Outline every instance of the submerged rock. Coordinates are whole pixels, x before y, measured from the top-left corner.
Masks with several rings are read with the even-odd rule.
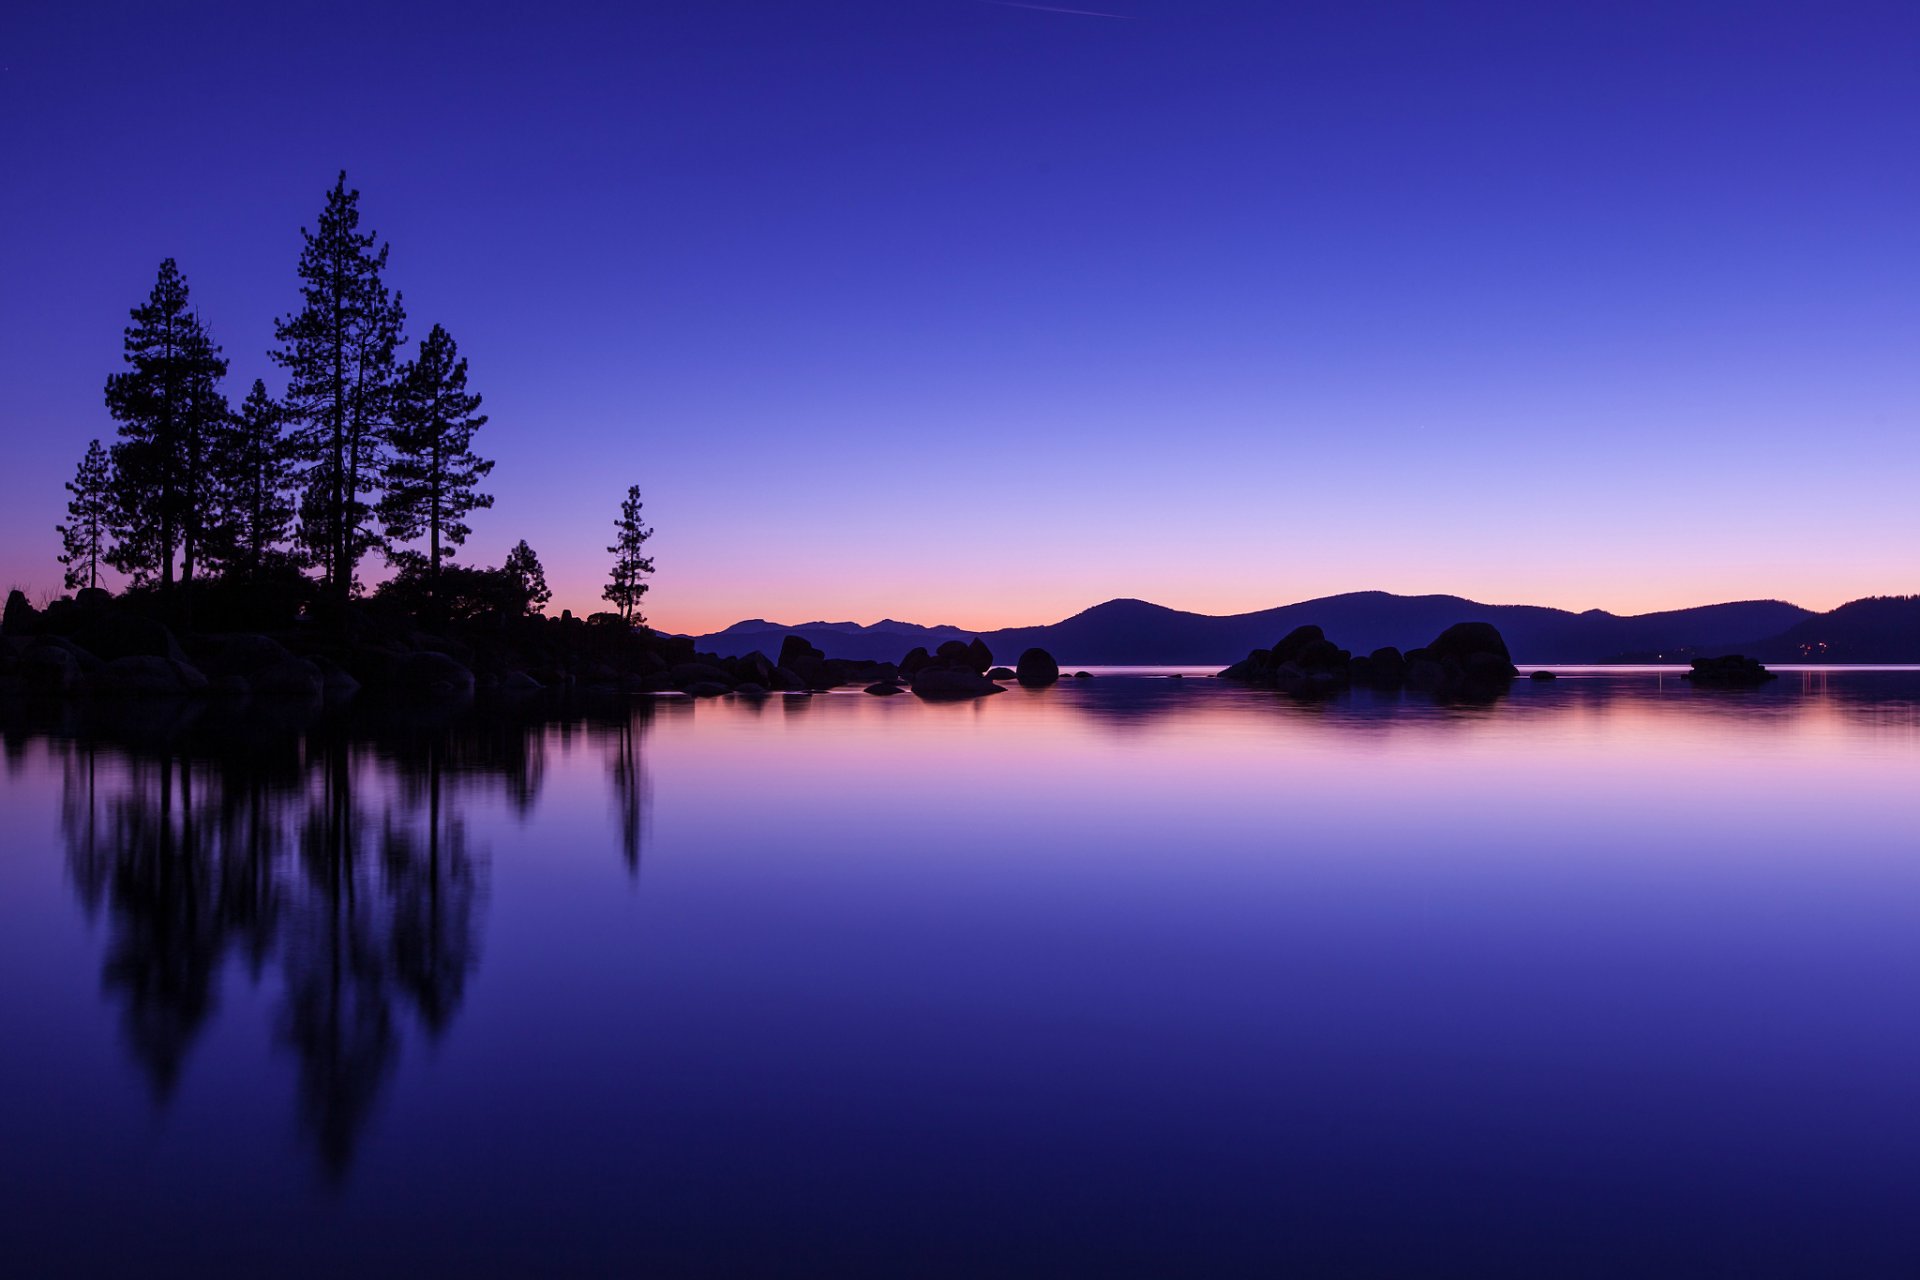
[[[1003,688],[977,671],[948,667],[928,667],[917,672],[912,679],[912,692],[923,699],[934,700],[953,700],[974,698],[1004,692]]]
[[[894,681],[880,681],[867,686],[864,691],[868,694],[879,696],[890,696],[905,692],[905,687]]]
[[[1775,679],[1776,675],[1756,659],[1736,654],[1715,658],[1695,660],[1684,677],[1696,685],[1707,687],[1734,688],[1754,687]]]
[[[1530,680],[1543,682],[1557,680],[1557,674],[1549,670],[1539,669],[1530,673],[1529,678]]]

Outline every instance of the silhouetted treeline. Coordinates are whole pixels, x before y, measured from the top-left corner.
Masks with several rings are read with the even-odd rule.
[[[223,387],[229,366],[175,259],[165,259],[145,300],[133,308],[123,343],[123,369],[107,379],[104,402],[119,430],[109,449],[91,442],[72,482],[67,521],[58,527],[68,590],[98,589],[105,566],[169,601],[194,599],[193,583],[215,581],[339,604],[358,592],[363,558],[376,550],[395,571],[379,591],[422,616],[490,611],[539,612],[550,597],[538,558],[523,540],[501,568],[460,567],[453,559],[471,533],[465,517],[494,501],[478,487],[495,465],[474,450],[476,432],[488,422],[453,336],[436,323],[407,359],[403,298],[386,281],[389,247],[360,225],[359,196],[341,174],[333,187],[297,261],[300,307],[275,321],[271,358],[288,376],[279,399],[256,379],[236,410]]]

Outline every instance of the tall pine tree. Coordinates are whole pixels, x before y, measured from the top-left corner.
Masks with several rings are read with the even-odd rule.
[[[343,602],[353,593],[358,559],[379,540],[369,522],[380,477],[381,444],[391,424],[397,387],[396,353],[403,341],[403,301],[382,280],[389,249],[372,233],[359,231],[358,191],[347,188],[343,171],[329,193],[315,230],[302,232],[304,243],[299,263],[303,306],[297,314],[276,321],[274,360],[289,371],[286,410],[299,429],[293,438],[305,469],[300,536],[315,558],[334,597]]]
[[[378,508],[386,533],[389,560],[401,563],[419,559],[421,553],[404,549],[404,544],[425,537],[425,584],[430,603],[436,596],[443,557],[463,544],[471,531],[464,518],[474,510],[492,507],[494,498],[476,489],[495,464],[472,451],[473,437],[488,418],[478,412],[482,397],[467,390],[467,364],[450,335],[437,323],[421,342],[416,358],[402,370],[390,438],[391,456],[386,469],[387,488]]]
[[[100,569],[106,552],[111,510],[111,470],[107,452],[98,439],[91,442],[76,471],[75,478],[66,485],[71,495],[67,506],[68,523],[55,526],[62,538],[63,550],[58,560],[65,567],[64,584],[70,590],[98,587]]]
[[[190,305],[187,283],[172,258],[163,261],[147,302],[131,311],[132,324],[123,332],[125,371],[108,377],[105,393],[106,407],[119,424],[119,439],[112,448],[114,483],[110,523],[115,540],[108,552],[108,561],[140,583],[156,581],[169,592],[176,579],[176,556],[183,579],[191,576],[209,498],[204,463],[205,444],[227,410],[217,387],[228,366]]]
[[[641,517],[642,504],[639,485],[630,486],[616,523],[616,542],[606,549],[615,556],[609,583],[603,590],[603,597],[613,604],[628,625],[643,624],[645,620],[639,609],[639,601],[650,585],[641,579],[654,571],[652,558],[642,554],[645,542],[655,532],[643,523]]]

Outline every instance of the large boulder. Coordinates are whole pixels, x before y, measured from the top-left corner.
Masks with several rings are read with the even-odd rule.
[[[668,673],[675,684],[683,689],[694,683],[716,683],[730,687],[735,682],[733,676],[722,668],[704,662],[683,662],[673,666]]]
[[[1463,622],[1451,626],[1425,647],[1427,658],[1444,664],[1451,660],[1460,663],[1464,668],[1475,656],[1484,656],[1495,660],[1514,674],[1512,661],[1503,637],[1492,624],[1484,622]]]
[[[106,662],[86,679],[88,691],[98,696],[115,697],[173,697],[191,695],[205,690],[209,683],[206,676],[186,662],[159,656],[139,654],[117,658]]]
[[[931,664],[933,660],[927,649],[923,647],[916,646],[905,655],[899,664],[900,674],[909,677]]]
[[[783,640],[776,665],[798,671],[796,660],[812,659],[823,660],[826,654],[801,636],[790,633]]]
[[[159,621],[122,609],[110,609],[83,616],[70,637],[75,643],[105,661],[136,656],[165,658],[177,662],[187,662],[188,658],[169,629]]]
[[[1295,628],[1270,650],[1272,665],[1277,666],[1297,660],[1314,645],[1326,643],[1326,638],[1322,629],[1318,625],[1307,624]]]
[[[945,667],[926,667],[914,674],[911,686],[913,694],[928,700],[956,700],[974,698],[1004,692],[1003,688],[980,673],[965,668]]]
[[[933,654],[936,662],[962,669],[974,669],[974,652],[969,644],[956,640],[941,643]],[[980,666],[977,671],[986,671],[986,666]]]
[[[974,671],[984,674],[993,667],[993,656],[989,647],[978,636],[969,642],[967,649],[968,662]]]
[[[0,633],[9,636],[23,636],[36,634],[41,630],[41,614],[33,608],[22,590],[15,588],[9,591],[5,602],[4,613],[0,615]]]
[[[395,663],[394,676],[395,688],[404,696],[433,700],[457,699],[471,696],[474,690],[474,677],[469,669],[447,654],[423,651],[404,655]]]
[[[1052,655],[1042,648],[1035,647],[1028,649],[1021,654],[1016,665],[1016,677],[1019,683],[1026,687],[1045,687],[1057,682],[1060,676],[1060,669]]]
[[[23,691],[29,695],[56,696],[70,692],[80,683],[81,671],[79,662],[68,647],[43,643],[34,645],[25,651],[14,665],[13,673]]]

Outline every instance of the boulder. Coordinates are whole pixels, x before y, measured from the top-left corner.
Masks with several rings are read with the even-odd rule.
[[[990,649],[979,637],[974,637],[967,646],[968,662],[977,673],[985,674],[993,665],[993,656]]]
[[[905,692],[904,687],[898,683],[890,681],[880,681],[867,686],[864,691],[869,694],[877,696],[890,696]]]
[[[770,687],[781,692],[800,692],[807,690],[807,684],[799,674],[784,666],[778,666],[771,674]]]
[[[324,678],[319,668],[309,660],[289,656],[284,660],[258,671],[250,677],[241,677],[236,674],[221,678],[244,679],[254,695],[266,697],[320,698],[324,690]]]
[[[70,637],[75,643],[105,661],[134,656],[159,657],[182,663],[188,660],[169,629],[158,621],[121,609],[102,611],[84,618]]]
[[[711,664],[700,662],[684,662],[675,665],[667,672],[675,684],[683,688],[692,683],[716,683],[731,686],[734,678],[727,671]]]
[[[1552,681],[1558,678],[1556,673],[1548,670],[1540,669],[1530,673],[1529,679],[1533,681]]]
[[[396,662],[394,672],[394,688],[403,696],[437,700],[470,697],[474,690],[474,677],[470,670],[449,655],[428,651],[406,654]]]
[[[1006,681],[1016,679],[1016,674],[1014,670],[1003,666],[995,666],[986,672],[988,678],[997,681]]]
[[[1490,655],[1507,668],[1512,669],[1511,657],[1502,636],[1492,624],[1484,622],[1464,622],[1449,627],[1437,638],[1426,646],[1426,655],[1432,660],[1444,663],[1450,660],[1460,662],[1464,667],[1470,658],[1476,655]]]
[[[1092,673],[1084,670],[1075,671],[1073,678],[1078,679],[1085,679],[1092,678]]]
[[[912,692],[925,700],[950,700],[967,699],[1004,692],[1001,686],[986,678],[983,674],[962,668],[942,667],[927,667],[916,673],[912,680]]]
[[[796,659],[812,658],[818,660],[824,659],[826,655],[800,635],[789,634],[783,639],[777,663],[781,667],[797,670]]]
[[[30,695],[57,696],[71,692],[81,681],[81,667],[75,656],[64,646],[41,643],[28,648],[14,665],[13,674],[21,683],[22,691]]]
[[[39,611],[33,608],[22,590],[15,588],[9,591],[5,602],[4,613],[0,615],[0,633],[9,636],[21,636],[37,634],[40,630],[42,619]]]
[[[763,698],[768,696],[769,691],[767,687],[756,682],[747,681],[735,686],[733,691],[737,696],[749,698]]]
[[[935,651],[934,660],[959,669],[974,669],[975,655],[970,645],[965,642],[954,640],[942,643]],[[983,673],[986,669],[985,665],[976,669]]]
[[[136,654],[114,659],[105,663],[87,678],[87,690],[96,696],[117,697],[177,697],[201,692],[209,686],[206,676],[187,663],[155,655]]]
[[[757,650],[742,657],[729,659],[726,665],[735,680],[767,686],[772,684],[774,664]]]
[[[906,654],[899,664],[899,670],[903,676],[911,676],[931,663],[933,659],[925,647],[915,647]]]
[[[1291,661],[1296,661],[1309,647],[1327,641],[1321,627],[1309,624],[1296,627],[1270,650],[1272,664],[1278,666]]]
[[[1028,687],[1046,687],[1056,682],[1061,677],[1057,662],[1045,649],[1034,647],[1023,652],[1019,657],[1016,668],[1016,677],[1021,685]]]
[[[694,681],[684,686],[683,691],[690,696],[696,698],[709,698],[722,696],[730,692],[730,687],[726,683],[711,681]]]

